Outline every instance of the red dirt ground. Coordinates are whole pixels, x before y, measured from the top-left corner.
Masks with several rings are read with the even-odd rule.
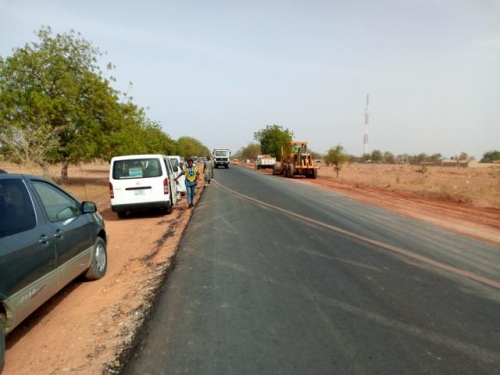
[[[162,285],[173,266],[172,260],[183,232],[194,210],[188,210],[185,198],[174,210],[173,214],[165,216],[137,215],[125,220],[118,220],[115,214],[110,211],[107,178],[107,165],[93,165],[70,169],[71,184],[66,186],[78,199],[95,201],[106,222],[109,237],[108,254],[109,262],[107,274],[102,280],[91,282],[74,281],[13,331],[7,339],[6,363],[2,375],[43,374],[112,374],[118,372],[124,357],[131,345],[131,341],[141,321],[146,318],[151,304],[151,298]],[[321,168],[318,179],[305,181],[345,194],[356,200],[398,212],[406,216],[428,221],[442,227],[500,245],[500,200],[497,196],[500,180],[499,168],[482,180],[475,175],[464,176],[479,186],[491,186],[494,191],[479,193],[477,198],[449,195],[429,194],[429,185],[420,183],[422,189],[414,189],[412,184],[404,182],[414,178],[416,172],[410,169],[407,175],[399,170],[397,177],[378,169],[370,181],[366,168],[353,168],[342,171],[338,179],[326,168]],[[0,167],[14,173],[21,169],[0,163]],[[398,183],[387,183],[381,176],[389,177]],[[201,195],[203,187],[197,194],[197,199]]]

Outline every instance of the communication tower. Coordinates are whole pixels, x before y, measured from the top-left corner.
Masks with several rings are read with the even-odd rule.
[[[369,117],[369,94],[367,94],[366,105],[365,111],[364,115],[365,115],[364,129],[363,142],[363,155],[367,154],[369,152],[368,149],[368,137]]]

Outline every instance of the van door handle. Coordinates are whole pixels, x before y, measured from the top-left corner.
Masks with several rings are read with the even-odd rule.
[[[54,237],[59,239],[63,237],[64,233],[64,232],[59,229],[57,230],[56,231],[54,235]]]

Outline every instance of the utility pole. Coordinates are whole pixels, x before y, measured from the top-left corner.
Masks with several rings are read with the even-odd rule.
[[[369,94],[367,94],[366,105],[365,111],[364,115],[365,115],[364,129],[363,142],[363,155],[369,154],[368,153],[368,137],[369,117]]]

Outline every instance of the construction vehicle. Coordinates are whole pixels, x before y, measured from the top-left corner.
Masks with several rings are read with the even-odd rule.
[[[307,151],[307,142],[293,141],[283,147],[282,146],[281,161],[274,164],[273,170],[273,174],[278,175],[283,175],[286,177],[292,178],[296,175],[300,175],[315,179],[317,177],[319,166],[315,165],[312,155]]]

